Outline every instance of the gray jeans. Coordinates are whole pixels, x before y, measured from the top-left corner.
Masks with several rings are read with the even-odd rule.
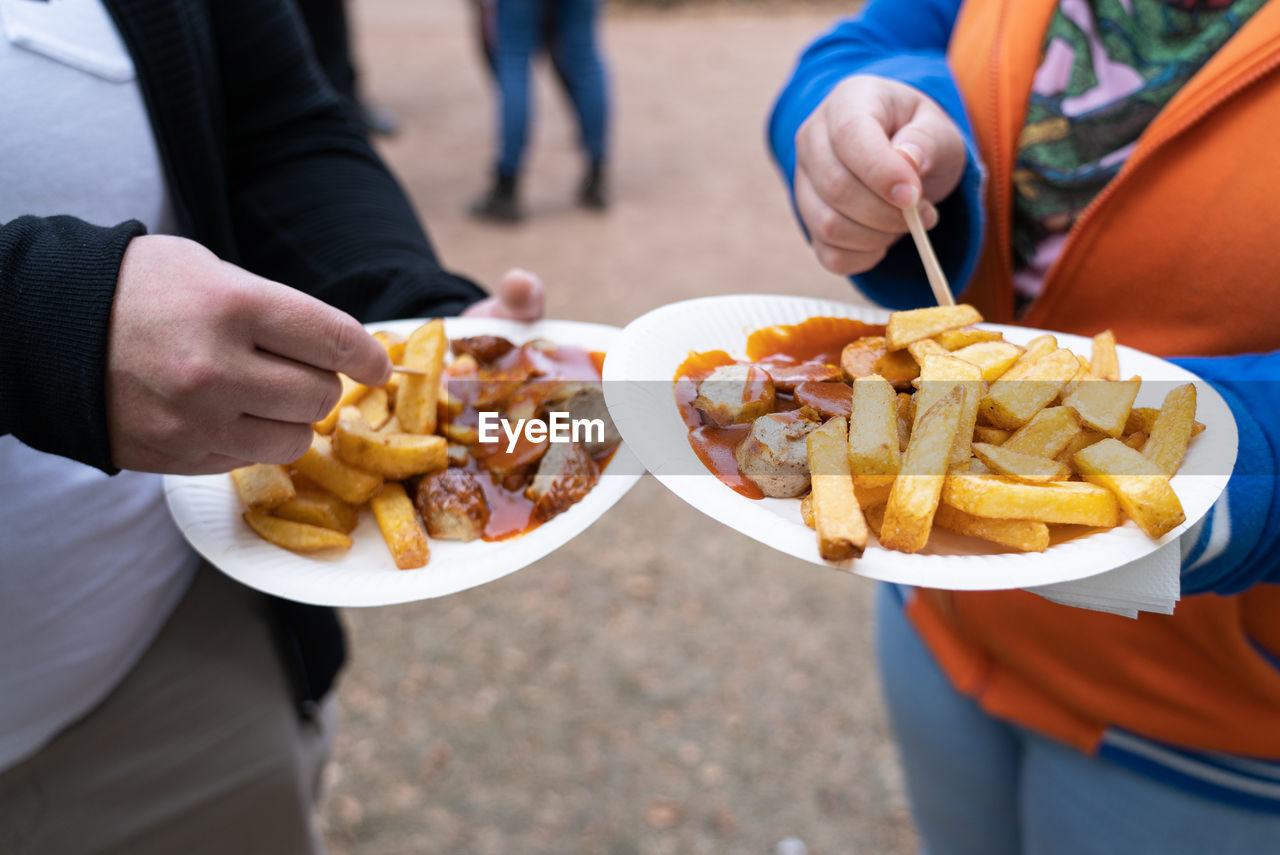
[[[325,849],[313,815],[323,768],[331,749],[338,708],[331,695],[314,721],[299,721],[287,679],[274,646],[262,596],[205,565],[161,633],[128,676],[105,701],[30,758],[0,774],[0,851],[10,855],[63,855],[123,853],[130,855],[226,855],[320,855]]]

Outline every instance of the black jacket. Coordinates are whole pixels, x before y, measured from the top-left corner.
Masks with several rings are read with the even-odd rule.
[[[219,256],[263,276],[294,286],[366,320],[454,314],[485,295],[473,282],[443,271],[405,196],[366,141],[348,107],[324,81],[293,8],[286,0],[105,0],[134,59],[182,235],[201,242]],[[12,434],[28,445],[113,472],[105,414],[104,367],[109,317],[119,266],[129,240],[144,232],[139,222],[86,224],[69,211],[62,217],[23,217],[0,227],[0,434]],[[305,701],[326,692],[344,655],[340,630],[332,611],[274,601],[285,655]]]

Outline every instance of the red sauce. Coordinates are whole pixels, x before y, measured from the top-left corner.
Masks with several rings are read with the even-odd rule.
[[[520,535],[536,527],[537,523],[532,518],[534,503],[520,492],[509,490],[496,483],[486,472],[480,472],[477,476],[490,510],[490,516],[483,533],[482,539],[486,541],[500,541]]]
[[[699,426],[689,432],[689,441],[694,451],[707,468],[729,487],[747,498],[761,499],[765,496],[756,484],[740,472],[733,451],[750,430],[750,423],[722,428],[711,426]]]
[[[839,366],[843,347],[854,340],[870,336],[883,336],[886,327],[843,318],[815,317],[794,325],[778,325],[754,331],[747,339],[746,354],[751,362],[763,363],[766,371],[776,365],[781,379],[790,389],[791,381],[799,383],[794,400],[785,394],[776,395],[775,412],[809,403],[822,412],[850,412],[851,390],[842,382],[824,382],[838,379],[827,366]],[[690,445],[704,465],[724,483],[740,494],[757,500],[764,496],[757,485],[740,472],[733,454],[735,447],[747,434],[751,425],[737,425],[725,428],[704,425],[701,413],[691,405],[697,394],[697,384],[718,367],[739,362],[723,351],[690,352],[677,369],[674,380],[676,404],[689,431]],[[808,401],[803,399],[800,389],[807,389],[813,397]]]
[[[851,319],[824,317],[815,317],[794,325],[780,325],[764,328],[751,333],[747,340],[746,353],[749,361],[758,362],[779,356],[789,357],[796,362],[817,362],[839,365],[841,351],[846,344],[861,337],[884,335],[885,325],[874,325]]]

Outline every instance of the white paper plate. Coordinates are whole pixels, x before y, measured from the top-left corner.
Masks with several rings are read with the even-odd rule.
[[[499,579],[538,560],[574,538],[602,515],[632,487],[645,470],[625,444],[618,449],[595,487],[578,504],[524,535],[506,541],[465,543],[432,539],[429,565],[413,570],[399,570],[395,566],[368,507],[363,508],[350,551],[320,557],[295,554],[258,538],[241,519],[242,509],[228,474],[190,477],[166,476],[163,482],[170,511],[187,540],[214,565],[242,583],[266,593],[305,603],[339,606],[377,606],[415,601],[455,593]],[[478,318],[445,318],[446,333],[450,338],[493,333],[519,344],[537,337],[606,352],[620,332],[615,326],[548,320],[529,324]],[[408,335],[422,320],[402,320],[368,325],[371,330],[385,329]]]
[[[1196,382],[1198,399],[1197,418],[1207,426],[1206,432],[1192,444],[1180,471],[1171,482],[1184,507],[1187,521],[1157,542],[1147,538],[1131,520],[1117,528],[1058,544],[1043,553],[1024,554],[1001,551],[1001,547],[935,529],[926,550],[915,555],[881,549],[873,540],[861,558],[836,563],[823,561],[818,552],[815,533],[803,524],[797,499],[749,499],[733,491],[708,472],[691,448],[686,427],[675,404],[672,381],[678,367],[691,351],[723,350],[742,359],[748,333],[773,324],[794,324],[815,316],[848,317],[872,323],[885,323],[888,312],[835,302],[771,295],[740,295],[696,299],[664,306],[631,322],[610,349],[603,372],[605,393],[611,416],[632,451],[658,480],[696,509],[766,545],[798,558],[884,581],[954,590],[987,590],[1031,587],[1087,577],[1132,562],[1175,538],[1204,515],[1225,487],[1236,456],[1237,428],[1228,406],[1210,385],[1169,362],[1122,346],[1118,348],[1122,376],[1140,375],[1145,380],[1135,405],[1159,407],[1171,385],[1161,381]],[[1043,331],[1011,326],[983,325],[1003,332],[1007,340],[1023,344]],[[1089,338],[1057,333],[1059,344],[1087,357],[1091,346]]]

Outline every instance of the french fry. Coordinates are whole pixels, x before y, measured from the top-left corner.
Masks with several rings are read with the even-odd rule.
[[[1140,379],[1135,378],[1127,381],[1112,381],[1093,379],[1086,379],[1078,383],[1074,389],[1065,396],[1062,403],[1076,411],[1084,425],[1112,437],[1121,436],[1131,408],[1140,386]]]
[[[342,373],[338,373],[338,377],[341,383],[342,389],[338,402],[323,419],[313,424],[313,428],[316,432],[327,435],[331,433],[336,423],[340,409],[345,406],[354,405],[367,392],[368,388]]]
[[[389,400],[387,391],[383,387],[371,388],[356,404],[363,417],[365,422],[372,428],[376,430],[383,426],[390,418]]]
[[[950,306],[939,306],[891,313],[886,329],[886,344],[890,351],[903,349],[913,342],[932,337],[946,330],[969,326],[982,320],[980,313],[972,306],[965,304]]]
[[[902,471],[891,489],[880,534],[881,544],[887,548],[908,552],[918,552],[927,542],[951,454],[958,432],[963,406],[962,389],[956,386],[941,400],[936,403],[917,421],[903,461]]]
[[[887,502],[892,489],[892,483],[886,483],[870,485],[859,483],[858,477],[854,477],[854,491],[859,505],[864,511],[877,506],[882,506]]]
[[[916,397],[916,415],[913,433],[918,427],[922,413],[927,411],[937,401],[947,396],[952,389],[959,389],[961,393],[961,416],[950,461],[953,466],[967,462],[971,455],[972,434],[976,424],[979,401],[982,396],[983,386],[981,371],[977,366],[953,356],[930,356],[922,364],[919,390]]]
[[[813,509],[812,500],[812,491],[802,498],[800,506],[802,519],[807,527],[814,528],[816,526]]]
[[[1115,337],[1112,331],[1108,329],[1094,336],[1092,340],[1092,347],[1089,367],[1092,374],[1103,380],[1119,381],[1119,367]]]
[[[1077,452],[1094,444],[1106,438],[1106,435],[1092,429],[1085,428],[1079,431],[1062,449],[1058,454],[1054,455],[1054,459],[1071,467],[1075,470],[1073,459]]]
[[[1169,477],[1160,470],[1155,462],[1113,438],[1107,438],[1075,454],[1074,461],[1077,469],[1088,482],[1107,488],[1113,492],[1124,510],[1150,538],[1159,538],[1186,520],[1183,508],[1169,484]]]
[[[1119,506],[1115,495],[1109,490],[1092,484],[1070,481],[1041,485],[1028,484],[997,476],[970,474],[952,474],[947,476],[942,492],[942,503],[977,516],[1005,519],[1018,519],[1111,528],[1118,523]]]
[[[1146,433],[1139,431],[1123,437],[1122,441],[1125,445],[1138,451],[1142,451],[1147,441],[1148,437]]]
[[[295,489],[285,466],[270,464],[253,464],[233,469],[231,475],[237,493],[243,505],[253,511],[266,511],[279,505],[294,497]]]
[[[294,497],[273,509],[272,515],[280,518],[330,529],[344,533],[350,533],[358,524],[358,511],[355,506],[344,501],[334,494],[322,489],[301,488]]]
[[[1158,470],[1168,475],[1174,474],[1180,465],[1192,434],[1197,400],[1195,385],[1187,384],[1178,387],[1169,392],[1141,450],[1143,456],[1153,462]]]
[[[1001,445],[1005,442],[1012,436],[1013,432],[998,428],[982,425],[976,425],[974,429],[973,438],[975,442],[983,442],[995,445]]]
[[[392,363],[396,365],[402,365],[407,341],[403,335],[385,330],[381,330],[373,333],[373,337],[381,344],[386,351]]]
[[[934,519],[934,525],[951,532],[983,539],[1024,552],[1042,552],[1049,547],[1050,536],[1047,523],[1026,520],[1000,519],[975,516],[945,504],[939,504]]]
[[[1025,424],[1040,410],[1057,397],[1063,387],[1076,373],[1078,364],[1073,354],[1063,348],[1033,360],[1015,375],[1022,363],[1017,363],[992,384],[986,396],[982,398],[979,409],[986,422],[996,427],[1015,430]]]
[[[439,388],[448,344],[442,320],[436,319],[421,326],[411,334],[406,344],[403,365],[423,371],[423,375],[407,375],[401,380],[396,401],[396,414],[407,432],[419,434],[432,434],[436,428]]]
[[[447,466],[447,440],[442,436],[407,433],[376,433],[365,423],[358,408],[344,408],[334,432],[333,451],[338,459],[355,468],[381,476],[387,479],[398,480],[443,469]]]
[[[815,528],[818,535],[819,551],[824,560],[839,561],[861,555],[866,545],[868,530],[856,498],[849,464],[847,427],[844,417],[834,417],[807,436],[807,456],[812,486],[810,496]]]
[[[1018,363],[1025,365],[1058,349],[1056,337],[1050,334],[1043,334],[1032,339],[1025,347],[1025,351]],[[1011,379],[1016,379],[1017,371],[1015,377]]]
[[[890,484],[900,469],[901,455],[897,430],[897,400],[891,385],[878,374],[857,378],[853,383],[852,412],[848,434],[848,457],[850,470],[858,484],[868,487],[880,484]]]
[[[403,570],[418,568],[427,564],[430,553],[425,526],[401,484],[393,481],[385,484],[381,492],[371,500],[370,504],[379,528],[397,567]]]
[[[377,493],[383,482],[381,477],[351,466],[337,458],[334,454],[331,439],[327,436],[317,433],[312,437],[312,445],[304,455],[293,464],[296,469],[311,480],[350,503],[361,504]]]
[[[874,506],[868,506],[864,508],[864,517],[869,529],[876,535],[878,540],[882,532],[886,509],[886,504],[879,504]]]
[[[1024,425],[1016,431],[1001,445],[1008,450],[1041,457],[1053,457],[1063,450],[1081,431],[1080,420],[1075,411],[1067,407],[1053,407],[1043,409]]]
[[[347,549],[352,545],[352,539],[342,532],[268,515],[260,512],[248,511],[243,514],[244,520],[258,535],[269,542],[295,552],[308,553],[331,549]]]
[[[973,344],[951,352],[951,356],[975,364],[981,371],[982,379],[988,382],[994,381],[1014,365],[1024,352],[1023,348],[1005,341],[986,341]]]
[[[1155,422],[1160,413],[1160,409],[1148,407],[1136,407],[1131,410],[1124,429],[1124,434],[1129,434],[1141,431],[1149,435],[1154,427]],[[1193,420],[1190,437],[1194,438],[1205,430],[1205,424]]]
[[[933,356],[945,356],[950,355],[948,351],[932,339],[922,339],[911,343],[907,346],[907,350],[918,365],[923,366],[926,357]]]
[[[944,349],[951,351],[957,350],[980,342],[997,341],[1003,340],[1003,334],[996,331],[973,328],[945,330],[937,334],[934,338]]]
[[[975,442],[972,447],[974,455],[995,473],[1011,477],[1029,483],[1043,483],[1068,480],[1072,470],[1066,465],[1049,458],[1033,456],[999,446]]]

